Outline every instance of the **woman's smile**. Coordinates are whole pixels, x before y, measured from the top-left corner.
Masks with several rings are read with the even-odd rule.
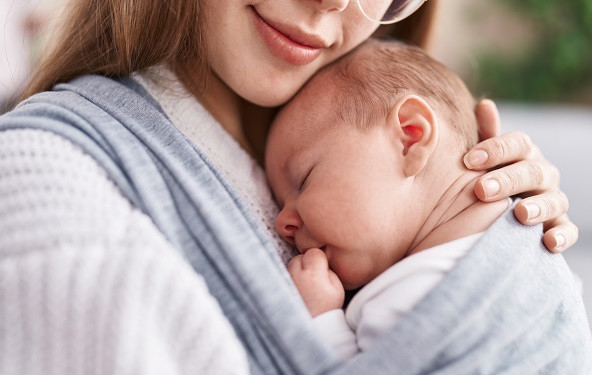
[[[330,47],[331,44],[318,35],[308,33],[295,26],[284,23],[279,23],[268,20],[262,17],[253,6],[249,7],[253,15],[253,18],[256,29],[271,53],[275,56],[293,65],[304,65],[312,62],[318,57],[324,49]]]
[[[259,106],[274,107],[286,103],[318,69],[332,62],[358,45],[370,36],[379,25],[374,22],[367,20],[354,5],[345,7],[346,0],[317,1],[285,0],[204,0],[209,10],[208,17],[204,17],[204,27],[208,34],[214,36],[206,39],[209,66],[216,79],[220,79],[228,88],[241,97]],[[224,100],[219,98],[210,98],[216,101]]]

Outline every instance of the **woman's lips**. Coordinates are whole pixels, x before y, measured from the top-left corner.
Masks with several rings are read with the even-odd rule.
[[[329,47],[329,44],[316,35],[306,33],[289,25],[280,24],[276,23],[272,24],[261,17],[254,7],[250,6],[253,15],[255,26],[260,35],[272,54],[291,64],[298,65],[304,65],[312,62],[320,55],[323,49]]]

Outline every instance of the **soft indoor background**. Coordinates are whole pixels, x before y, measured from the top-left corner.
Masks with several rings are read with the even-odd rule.
[[[584,285],[584,298],[589,317],[592,323],[592,199],[592,173],[589,164],[592,159],[592,42],[592,0],[456,0],[441,2],[439,22],[432,45],[433,54],[460,74],[469,84],[476,96],[487,96],[496,100],[500,107],[503,132],[521,130],[527,132],[549,160],[560,169],[562,178],[561,188],[569,197],[571,205],[569,214],[580,230],[580,241],[564,255],[574,272],[582,278]],[[31,67],[42,52],[42,46],[51,40],[50,31],[64,0],[0,0],[0,112],[14,100]]]
[[[592,1],[588,0],[494,0],[454,0],[440,3],[441,16],[432,46],[433,54],[460,74],[470,86],[474,94],[494,98],[500,107],[503,132],[518,130],[525,131],[542,150],[546,158],[556,165],[561,172],[561,187],[570,199],[569,216],[579,227],[579,242],[565,253],[565,257],[572,270],[583,280],[584,298],[589,320],[592,326],[592,189],[592,83]]]

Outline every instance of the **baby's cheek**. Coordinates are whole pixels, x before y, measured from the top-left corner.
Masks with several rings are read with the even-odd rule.
[[[364,260],[357,257],[349,257],[337,254],[335,257],[330,258],[329,264],[331,269],[338,277],[346,290],[351,290],[356,289],[366,284],[372,279],[369,278],[370,272]]]

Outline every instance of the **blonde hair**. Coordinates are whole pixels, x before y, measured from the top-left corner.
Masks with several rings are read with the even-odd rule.
[[[60,32],[55,42],[35,70],[22,95],[21,100],[39,92],[49,90],[55,84],[67,81],[84,74],[96,74],[112,77],[124,76],[161,64],[168,64],[179,76],[191,92],[199,92],[205,87],[208,68],[205,50],[204,13],[200,0],[70,0]],[[405,38],[421,45],[426,44],[433,18],[433,0],[396,28],[382,29],[378,31]]]

